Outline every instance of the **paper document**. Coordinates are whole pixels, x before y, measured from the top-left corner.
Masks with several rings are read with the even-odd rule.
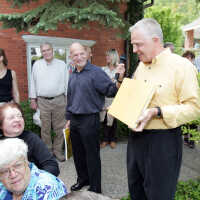
[[[148,106],[152,98],[155,91],[155,86],[151,84],[145,83],[144,81],[131,79],[129,78],[124,78],[124,79],[108,111],[108,113],[121,121],[127,125],[132,128],[136,128],[136,122],[142,113]]]
[[[63,133],[65,146],[65,157],[67,161],[72,155],[72,146],[70,138],[70,130],[68,129],[63,129]]]

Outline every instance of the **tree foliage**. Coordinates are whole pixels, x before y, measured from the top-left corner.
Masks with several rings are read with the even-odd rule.
[[[89,22],[96,21],[100,24],[106,27],[119,28],[123,28],[126,23],[123,18],[119,11],[119,3],[130,1],[128,0],[106,0],[108,1],[100,0],[53,0],[49,0],[48,2],[36,8],[31,10],[24,13],[4,14],[0,14],[0,19],[3,23],[3,28],[16,28],[17,32],[24,30],[32,33],[36,33],[41,30],[43,31],[52,30],[56,30],[59,23],[69,23],[72,28],[80,29],[83,27],[87,26]],[[13,6],[20,6],[25,3],[29,3],[31,1],[38,1],[36,0],[6,0],[11,2]]]
[[[167,7],[171,9],[173,13],[178,13],[182,14],[181,24],[184,25],[191,22],[195,19],[199,17],[200,15],[200,0],[184,0],[186,1],[180,0],[157,0],[156,2],[155,0],[155,5],[157,6]]]
[[[163,31],[164,41],[165,42],[173,42],[176,48],[175,51],[180,53],[182,49],[183,43],[183,34],[182,34],[180,21],[182,16],[180,14],[176,13],[173,12],[170,8],[166,7],[156,6],[152,6],[154,7],[149,8],[146,10],[145,17],[151,17],[157,20],[160,24]]]

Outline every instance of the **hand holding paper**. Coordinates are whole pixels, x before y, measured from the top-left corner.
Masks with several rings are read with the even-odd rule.
[[[136,122],[136,127],[132,129],[133,131],[138,132],[142,132],[144,128],[147,124],[153,117],[157,115],[157,109],[155,108],[149,108],[151,109],[146,109],[139,118]]]

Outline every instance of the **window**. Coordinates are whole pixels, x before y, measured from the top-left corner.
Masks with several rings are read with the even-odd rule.
[[[68,38],[52,37],[41,36],[29,35],[23,35],[22,37],[23,39],[26,43],[27,65],[27,70],[28,78],[27,76],[28,82],[28,91],[30,87],[30,81],[32,69],[32,67],[35,61],[36,60],[41,58],[40,48],[40,44],[46,42],[52,43],[54,51],[54,56],[59,59],[64,60],[62,61],[66,62],[66,67],[70,61],[69,56],[69,49],[70,45],[74,42],[78,42],[86,46],[93,46],[95,43],[95,41],[89,40],[84,40]]]

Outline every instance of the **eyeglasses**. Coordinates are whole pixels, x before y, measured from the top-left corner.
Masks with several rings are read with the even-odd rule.
[[[11,120],[18,119],[19,120],[23,118],[22,114],[18,114],[16,115],[12,115],[6,118],[7,120]]]
[[[25,168],[25,160],[20,160],[22,161],[18,161],[11,167],[0,170],[0,177],[1,179],[6,178],[8,178],[13,171],[16,173],[22,172],[20,171]]]

